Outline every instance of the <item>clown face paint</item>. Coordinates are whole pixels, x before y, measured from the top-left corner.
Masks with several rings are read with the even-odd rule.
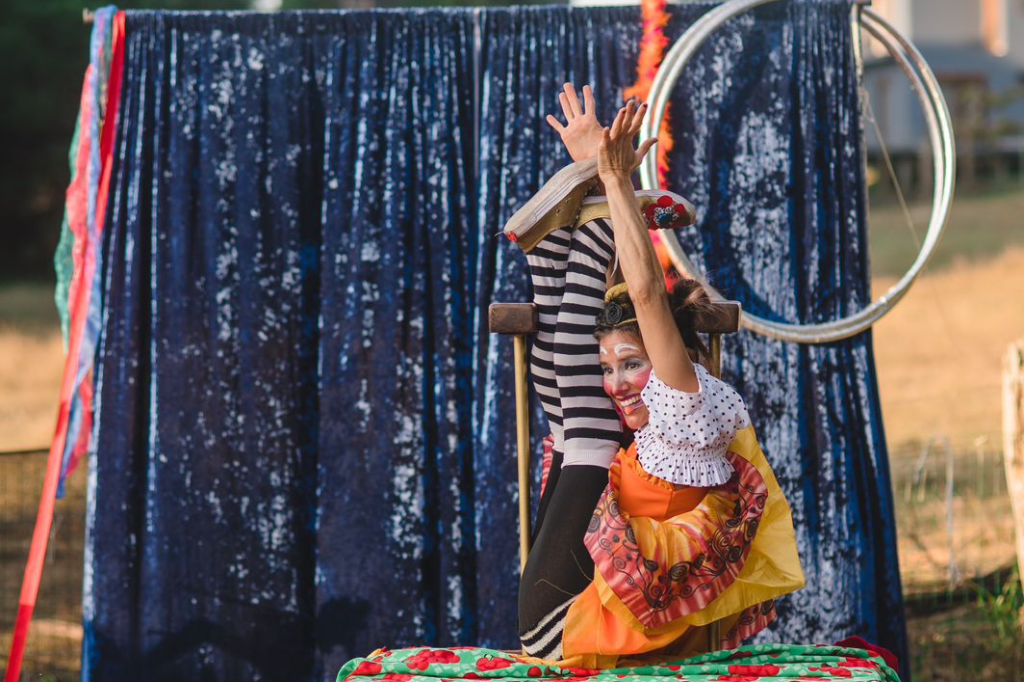
[[[600,339],[600,357],[603,374],[603,384],[605,392],[612,398],[617,411],[625,426],[634,431],[647,424],[649,416],[648,410],[641,398],[640,393],[648,381],[652,366],[641,341],[634,336],[624,332],[616,331]]]

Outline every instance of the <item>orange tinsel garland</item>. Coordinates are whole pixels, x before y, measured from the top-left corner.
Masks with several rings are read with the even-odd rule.
[[[663,31],[669,20],[666,10],[668,0],[641,0],[643,22],[642,37],[638,60],[637,81],[623,92],[625,98],[635,97],[641,101],[646,101],[655,77],[664,55],[668,40]],[[658,144],[656,148],[659,184],[664,189],[668,167],[668,155],[674,145],[669,126],[669,110],[667,106],[658,134]]]
[[[643,22],[642,37],[638,60],[636,83],[623,92],[625,98],[635,97],[641,101],[646,101],[669,41],[663,30],[669,20],[666,10],[668,0],[641,0]],[[668,166],[668,155],[674,146],[669,125],[669,109],[667,106],[658,133],[658,143],[656,147],[659,186],[665,189]],[[678,276],[673,269],[667,248],[659,234],[652,232],[651,236],[657,256],[666,275],[666,284],[670,290]]]

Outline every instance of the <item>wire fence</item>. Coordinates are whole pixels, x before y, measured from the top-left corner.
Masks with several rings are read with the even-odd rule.
[[[892,463],[901,570],[907,605],[914,679],[935,682],[960,679],[1024,682],[1024,645],[1019,620],[1024,602],[1015,568],[1014,529],[1000,447],[981,438],[970,452],[955,452],[947,438],[937,436],[914,451],[896,453]],[[79,678],[82,633],[81,602],[85,504],[85,475],[81,470],[69,478],[67,496],[58,503],[41,586],[24,661],[22,680],[70,681]],[[47,457],[46,450],[0,454],[0,669],[5,668]]]
[[[69,477],[65,498],[57,503],[38,600],[29,634],[22,671],[21,680],[57,682],[77,680],[80,675],[82,620],[81,603],[85,525],[85,475],[80,471]],[[23,576],[35,523],[48,452],[44,450],[7,453],[0,453],[0,669],[6,669]]]
[[[1007,682],[1024,682],[1024,639],[1021,628],[1024,599],[1016,566],[1014,527],[1000,446],[983,437],[976,440],[969,451],[955,451],[947,437],[938,436],[919,446],[917,452],[904,452],[892,462],[901,573],[905,592],[914,679],[939,682],[968,679]]]

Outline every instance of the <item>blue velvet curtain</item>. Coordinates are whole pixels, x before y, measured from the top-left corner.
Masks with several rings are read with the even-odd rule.
[[[856,312],[871,301],[867,243],[865,166],[857,68],[848,2],[793,2],[767,6],[729,23],[700,51],[673,92],[672,119],[676,142],[668,184],[696,202],[701,221],[679,235],[689,253],[725,296],[741,301],[745,310],[771,320],[806,323],[826,322]],[[885,644],[906,661],[905,634],[890,475],[869,332],[838,343],[819,345],[786,344],[745,332],[726,339],[723,371],[745,397],[764,448],[792,507],[808,587],[780,601],[780,620],[761,641],[805,641],[856,632]],[[671,25],[676,36],[682,29],[679,22]]]
[[[488,303],[529,299],[524,258],[497,234],[505,218],[567,159],[543,120],[563,79],[594,83],[606,118],[633,77],[640,29],[637,8],[588,9],[530,8],[264,14],[128,12],[122,113],[104,249],[103,335],[97,359],[97,416],[90,472],[83,679],[329,680],[344,660],[382,645],[470,643],[514,647],[518,561],[510,343],[486,333]],[[860,127],[847,2],[798,0],[736,23],[708,46],[675,97],[673,184],[696,200],[704,220],[682,237],[724,290],[758,313],[788,320],[823,319],[859,304],[867,294]],[[903,650],[902,616],[885,451],[868,336],[825,347],[799,347],[743,335],[727,344],[727,372],[741,386],[796,515],[809,588],[791,599],[771,637],[793,641],[830,640],[856,632]],[[678,33],[708,5],[676,7],[671,30]]]

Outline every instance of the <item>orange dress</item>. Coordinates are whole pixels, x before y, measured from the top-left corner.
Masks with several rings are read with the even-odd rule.
[[[723,647],[732,648],[774,620],[774,599],[803,587],[804,577],[798,558],[790,510],[750,426],[739,431],[729,446],[727,458],[735,473],[726,484],[711,488],[676,486],[645,472],[637,460],[635,444],[620,452],[609,470],[609,484],[597,506],[584,539],[595,564],[595,578],[568,610],[562,637],[562,665],[586,668],[605,668],[680,658],[706,650],[708,624],[719,621]]]

